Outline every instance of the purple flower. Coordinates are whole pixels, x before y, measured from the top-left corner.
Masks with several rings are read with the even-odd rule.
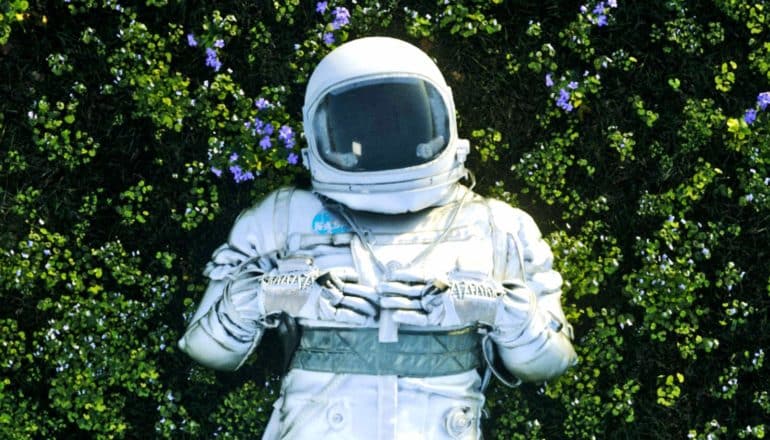
[[[230,155],[229,160],[229,162],[232,163],[236,161],[239,157],[237,153],[235,152],[234,152]]]
[[[284,125],[278,132],[278,137],[288,149],[294,148],[295,143],[294,136],[294,131],[288,125]]]
[[[255,101],[255,107],[260,110],[264,110],[264,109],[269,107],[271,102],[261,97]]]
[[[608,0],[608,2],[607,3],[610,8],[617,8],[617,0]]]
[[[298,163],[299,159],[298,155],[293,152],[291,152],[288,156],[287,160],[289,164],[294,165],[295,165]]]
[[[605,15],[598,15],[596,19],[596,23],[598,27],[602,27],[607,25],[608,23],[607,16]]]
[[[325,32],[322,37],[322,42],[323,40],[324,44],[329,45],[333,44],[335,42],[335,38],[333,34],[330,32]]]
[[[568,88],[574,90],[578,88],[579,87],[579,83],[575,81],[571,81],[568,85]]]
[[[245,181],[254,179],[254,175],[251,171],[244,172],[239,165],[232,165],[229,169],[233,176],[234,182],[239,183]]]
[[[218,168],[212,166],[210,169],[212,173],[216,175],[217,177],[221,177],[222,173],[222,170]]]
[[[274,132],[274,128],[272,124],[270,123],[265,123],[261,131],[261,135],[262,134],[269,136],[273,134]]]
[[[318,1],[316,5],[316,12],[323,14],[327,9],[328,5],[328,2],[326,1]]]
[[[746,123],[750,125],[754,123],[756,119],[757,115],[757,110],[755,109],[747,109],[745,113],[743,118]]]
[[[225,44],[223,40],[221,39],[217,39],[214,43],[214,47],[219,48],[223,48]]]
[[[214,70],[218,72],[222,65],[218,58],[215,50],[211,48],[206,48],[206,65],[213,68]]]
[[[190,34],[187,34],[187,38],[188,46],[192,47],[196,47],[198,44],[193,34],[192,33],[188,33]]]
[[[603,2],[599,2],[594,8],[592,12],[596,15],[600,15],[604,14],[605,8],[605,3]]]
[[[584,14],[588,12],[588,9],[586,5],[581,5],[580,8],[580,12]]]
[[[279,133],[278,138],[285,143],[290,141],[293,140],[294,134],[294,133],[291,127],[286,125],[284,125],[279,129]]]
[[[265,136],[263,137],[262,137],[259,143],[260,147],[264,150],[270,149],[272,145],[271,140],[269,136]]]
[[[552,79],[552,75],[551,73],[547,73],[545,76],[545,84],[547,87],[551,87],[555,84],[554,83]]]
[[[574,108],[570,101],[570,93],[562,88],[559,92],[559,97],[557,98],[556,105],[567,112],[571,112]]]
[[[229,167],[229,171],[233,174],[234,179],[237,183],[241,179],[243,175],[243,171],[241,167],[237,165],[234,165]]]
[[[757,99],[757,103],[759,106],[760,110],[765,110],[766,108],[770,103],[770,92],[763,92],[758,95]]]
[[[350,14],[347,8],[343,7],[336,7],[332,13],[334,17],[332,24],[332,28],[336,30],[348,24],[350,18]]]
[[[255,118],[253,125],[255,135],[256,134],[262,134],[262,131],[264,127],[264,122],[258,118]]]

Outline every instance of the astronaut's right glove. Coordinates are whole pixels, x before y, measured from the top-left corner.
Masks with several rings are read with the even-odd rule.
[[[372,287],[358,284],[358,277],[353,273],[329,271],[317,276],[309,290],[307,301],[298,314],[299,317],[352,324],[362,325],[375,320],[379,312],[377,291]]]

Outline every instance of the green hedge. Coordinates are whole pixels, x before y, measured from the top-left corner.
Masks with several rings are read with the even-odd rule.
[[[279,385],[280,343],[271,335],[251,362],[235,374],[216,373],[193,364],[175,345],[206,284],[200,271],[238,213],[270,190],[288,183],[307,185],[308,177],[296,160],[303,145],[301,115],[304,86],[314,65],[340,42],[365,35],[389,35],[409,40],[435,57],[455,92],[461,133],[476,146],[470,159],[482,193],[497,196],[532,213],[547,236],[565,280],[564,307],[575,326],[580,365],[555,382],[510,390],[496,383],[488,394],[487,438],[764,438],[770,418],[770,376],[765,358],[770,342],[770,231],[770,8],[762,0],[662,1],[429,1],[369,0],[324,2],[289,0],[202,3],[153,0],[123,4],[115,0],[7,1],[0,3],[0,325],[0,438],[255,438],[261,434]]]

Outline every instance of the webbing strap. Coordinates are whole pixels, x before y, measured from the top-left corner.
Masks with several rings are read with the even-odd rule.
[[[391,375],[406,377],[431,377],[462,373],[481,366],[481,336],[475,327],[466,327],[458,330],[421,332],[400,330],[397,343],[379,343],[377,328],[309,328],[305,327],[291,363],[291,368],[313,371],[352,374]]]
[[[289,219],[290,202],[295,189],[294,187],[283,187],[278,190],[275,197],[273,216],[273,225],[276,238],[276,245],[279,250],[285,250],[289,233],[289,228],[290,224]]]

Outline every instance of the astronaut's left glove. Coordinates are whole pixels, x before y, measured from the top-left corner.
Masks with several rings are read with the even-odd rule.
[[[443,278],[427,279],[410,271],[402,270],[391,273],[387,281],[381,283],[376,287],[380,295],[380,307],[382,311],[390,311],[393,321],[402,324],[422,326],[450,326],[474,323],[483,323],[490,326],[514,329],[526,326],[537,316],[536,312],[537,301],[534,294],[522,283],[500,283],[490,279],[481,273],[456,271]]]
[[[490,321],[494,318],[501,290],[499,285],[477,274],[456,272],[443,277],[428,277],[418,272],[406,268],[389,273],[387,280],[377,285],[377,289],[380,294],[380,308],[385,316],[390,316],[395,323],[419,326],[452,326],[468,324],[481,320]]]
[[[393,322],[401,324],[420,326],[429,326],[450,325],[447,321],[456,321],[451,296],[448,292],[450,285],[446,281],[438,279],[430,280],[406,280],[393,277],[391,281],[386,281],[379,284],[376,288],[380,294],[380,311],[390,311]]]

